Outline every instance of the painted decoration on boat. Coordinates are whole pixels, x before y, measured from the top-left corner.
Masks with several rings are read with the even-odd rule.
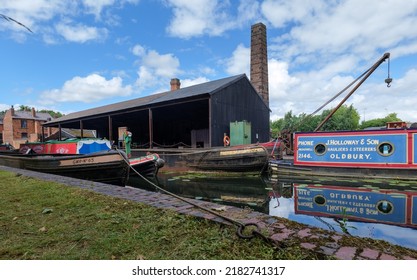
[[[112,149],[111,148],[111,144],[109,140],[94,139],[91,139],[87,140],[81,140],[77,142],[77,154],[87,154],[95,152],[103,151]]]
[[[333,186],[313,186],[294,184],[295,196],[295,212],[301,214],[346,218],[352,218],[359,221],[378,222],[407,226],[417,226],[415,222],[415,216],[411,222],[408,215],[415,214],[416,210],[411,205],[408,199],[410,196],[408,193],[399,191],[385,191],[381,192],[354,188],[350,189]],[[414,195],[413,200],[416,201]]]
[[[295,145],[294,164],[298,165],[325,166],[358,167],[393,168],[412,167],[417,167],[414,162],[417,158],[417,140],[415,136],[416,131],[400,130],[387,130],[383,131],[360,131],[338,132],[295,133]],[[413,138],[413,142],[408,140]]]
[[[33,150],[36,154],[87,154],[102,151],[106,151],[111,149],[111,141],[104,139],[74,139],[76,140],[56,141],[26,143],[21,145],[20,150],[21,153],[27,153],[29,149]]]

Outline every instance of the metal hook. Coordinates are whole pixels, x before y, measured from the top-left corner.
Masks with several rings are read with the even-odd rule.
[[[393,79],[391,78],[390,77],[390,57],[388,57],[388,76],[385,80],[385,84],[386,83],[388,88],[391,87],[391,83]]]
[[[387,77],[389,78],[385,79],[385,83],[386,83],[388,88],[391,87],[392,78]]]

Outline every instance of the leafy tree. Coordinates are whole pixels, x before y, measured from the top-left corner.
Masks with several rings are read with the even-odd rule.
[[[386,116],[387,117],[382,118],[372,119],[367,121],[363,121],[360,126],[361,130],[362,129],[373,127],[385,127],[387,122],[402,121],[401,119],[397,117],[397,113],[391,113]]]
[[[348,106],[343,104],[332,116],[322,127],[321,130],[327,131],[348,130],[356,130],[359,128],[359,124],[360,116],[357,110],[352,105]],[[321,116],[323,121],[330,113],[333,109],[323,111]]]
[[[38,112],[44,113],[48,113],[52,116],[50,117],[57,118],[62,117],[63,115],[62,113],[53,111],[54,110],[41,110]]]
[[[270,122],[271,135],[274,139],[278,134],[283,128],[284,122],[284,120],[282,119],[278,119],[278,120]]]
[[[20,111],[31,111],[31,107],[30,107],[26,105],[20,105],[19,108]]]
[[[277,135],[279,131],[281,131],[285,129],[291,131],[314,131],[323,120],[330,114],[333,109],[323,111],[322,115],[307,115],[304,113],[302,113],[297,116],[293,115],[292,111],[286,113],[283,119],[281,119],[271,122],[271,126],[273,135]],[[333,115],[323,126],[321,130],[333,131],[338,130],[355,130],[359,128],[359,124],[360,116],[358,112],[352,105],[350,106],[342,105]]]

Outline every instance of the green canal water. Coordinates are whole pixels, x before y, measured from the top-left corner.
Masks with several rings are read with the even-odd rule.
[[[417,249],[417,182],[408,183],[391,181],[387,182],[375,180],[366,181],[344,180],[336,180],[332,178],[323,178],[312,181],[305,178],[278,178],[257,176],[221,176],[206,174],[191,174],[159,173],[154,183],[168,191],[184,197],[214,202],[219,204],[252,209],[270,215],[284,218],[297,222],[355,236],[383,240],[408,248]],[[131,177],[127,185],[157,192],[161,191],[140,178]]]

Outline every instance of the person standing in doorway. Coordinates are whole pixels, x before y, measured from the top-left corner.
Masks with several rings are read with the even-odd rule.
[[[128,130],[126,130],[123,135],[125,146],[125,150],[128,157],[129,158],[131,158],[131,149],[132,133]]]

